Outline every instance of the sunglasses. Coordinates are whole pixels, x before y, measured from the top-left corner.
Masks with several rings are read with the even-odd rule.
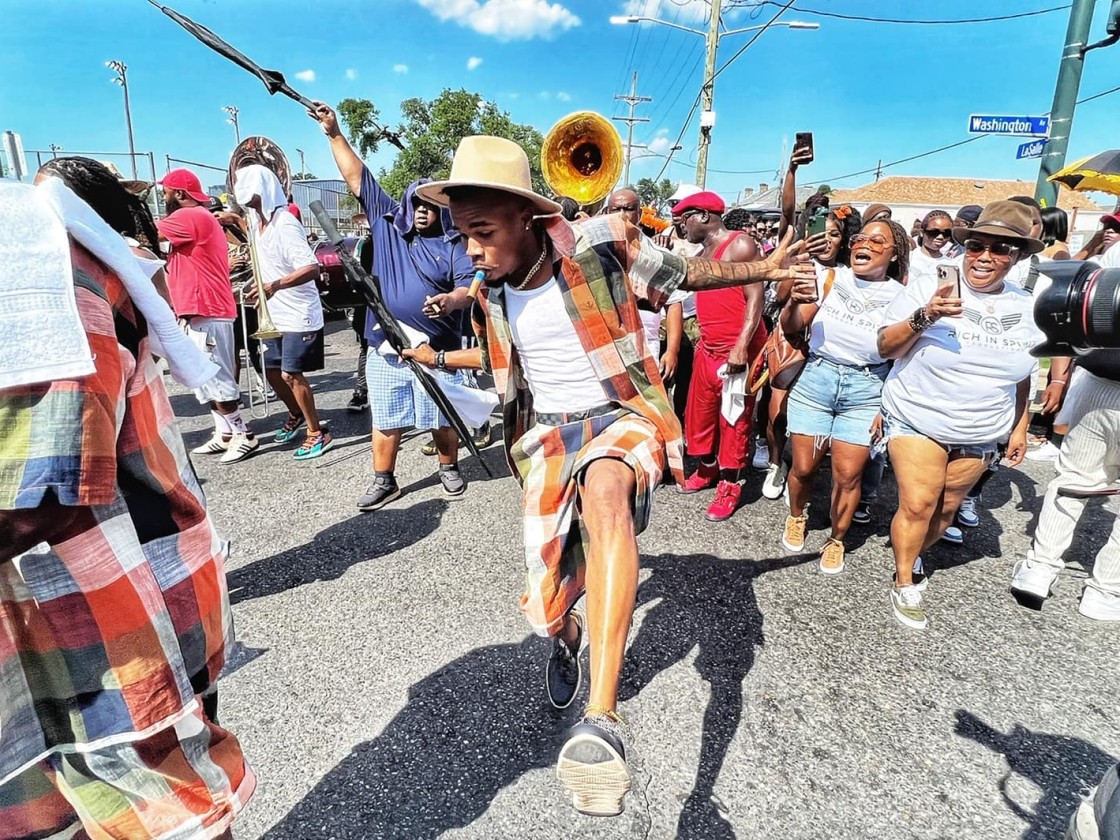
[[[1009,257],[1019,252],[1020,248],[1003,241],[999,241],[988,243],[975,239],[966,239],[963,243],[965,251],[970,255],[976,256],[982,254],[986,251],[990,253],[993,257]]]
[[[701,213],[705,213],[709,212],[704,210],[698,209],[690,209],[692,210],[687,210],[679,216],[680,223],[682,223],[691,217]]]
[[[889,247],[894,248],[894,242],[878,234],[872,235],[861,234],[853,235],[850,240],[851,247],[855,248],[861,245],[866,245],[872,252],[877,254],[882,253]]]
[[[951,235],[951,229],[929,229],[923,228],[922,233],[929,236],[931,238],[949,238]]]

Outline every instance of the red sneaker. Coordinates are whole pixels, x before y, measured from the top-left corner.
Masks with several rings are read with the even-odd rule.
[[[701,463],[697,470],[687,478],[684,484],[678,488],[678,492],[685,494],[692,494],[707,489],[716,485],[719,474],[718,464],[706,465]]]
[[[739,502],[742,488],[740,484],[728,481],[719,481],[715,497],[707,511],[706,518],[710,521],[723,521],[729,519],[737,509]]]

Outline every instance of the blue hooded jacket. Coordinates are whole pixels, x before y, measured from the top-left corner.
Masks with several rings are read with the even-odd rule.
[[[459,287],[469,287],[474,271],[462,236],[454,229],[448,209],[441,209],[442,234],[435,236],[419,236],[413,230],[413,198],[417,187],[431,179],[419,179],[406,189],[403,202],[396,201],[383,190],[368,169],[363,169],[361,190],[359,200],[370,224],[374,274],[379,278],[386,305],[398,321],[429,336],[431,346],[437,350],[459,349],[461,345],[461,312],[433,320],[422,312],[425,297],[450,292]],[[371,313],[367,318],[365,335],[373,347],[379,346],[385,338]]]

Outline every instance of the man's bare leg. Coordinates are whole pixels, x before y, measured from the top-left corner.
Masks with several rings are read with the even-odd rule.
[[[312,435],[317,434],[320,430],[319,420],[315,403],[314,395],[310,385],[302,373],[292,373],[284,372],[281,377],[293,395],[295,401],[307,424],[308,433]]]

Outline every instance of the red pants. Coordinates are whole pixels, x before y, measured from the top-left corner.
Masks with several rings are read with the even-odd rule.
[[[719,367],[727,362],[727,356],[713,356],[701,341],[695,345],[692,376],[689,388],[684,427],[688,454],[695,456],[709,456],[715,453],[720,469],[740,470],[747,467],[755,399],[748,395],[744,412],[734,424],[728,424],[721,414],[722,381],[717,374]],[[748,363],[757,355],[766,339],[766,328],[760,324],[752,340],[748,355]]]

